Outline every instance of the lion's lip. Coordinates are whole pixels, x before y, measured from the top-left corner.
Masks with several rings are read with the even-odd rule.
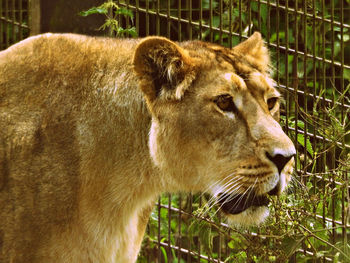
[[[219,195],[219,202],[221,206],[220,206],[223,211],[228,214],[237,214],[242,212],[251,207],[255,207],[266,206],[269,204],[269,200],[266,194],[261,195],[257,195],[253,193],[247,194],[246,195],[242,194],[237,194],[231,195],[223,193]]]

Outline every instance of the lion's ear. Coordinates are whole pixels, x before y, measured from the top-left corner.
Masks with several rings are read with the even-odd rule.
[[[259,71],[265,72],[269,70],[270,58],[268,50],[265,45],[260,33],[259,32],[255,32],[255,33],[248,38],[248,39],[234,47],[233,50],[236,53],[243,56],[253,65],[258,68]]]
[[[173,99],[177,100],[181,99],[185,91],[191,83],[194,78],[194,68],[191,59],[182,48],[175,43],[165,38],[159,37],[148,37],[139,43],[135,52],[133,62],[135,71],[139,79],[139,84],[141,89],[149,102],[153,102],[156,98]]]

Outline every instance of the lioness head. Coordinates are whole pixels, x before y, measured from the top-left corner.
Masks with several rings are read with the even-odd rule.
[[[248,40],[231,49],[203,42],[188,42],[177,44],[161,37],[149,37],[139,43],[134,56],[134,67],[139,79],[139,86],[143,92],[152,116],[152,123],[149,138],[150,153],[155,165],[164,173],[166,188],[173,190],[206,191],[212,194],[231,221],[240,224],[257,224],[263,221],[268,214],[267,206],[269,202],[268,195],[278,195],[284,190],[290,178],[293,168],[295,149],[291,141],[282,130],[278,123],[279,119],[280,93],[275,89],[273,80],[269,77],[269,55],[259,33],[254,33]]]

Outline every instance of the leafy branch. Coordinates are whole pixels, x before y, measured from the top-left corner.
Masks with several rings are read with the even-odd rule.
[[[132,25],[134,16],[131,10],[119,7],[114,1],[109,0],[97,7],[93,7],[85,11],[81,11],[78,15],[85,17],[95,14],[103,15],[106,17],[105,22],[102,26],[100,26],[99,30],[105,30],[109,29],[109,36],[115,36],[124,37],[126,36],[137,37],[136,27],[123,28],[120,24],[117,18],[121,16],[125,18],[127,22],[129,19]]]

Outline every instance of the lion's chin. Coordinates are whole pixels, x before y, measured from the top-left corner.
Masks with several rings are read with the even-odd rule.
[[[241,226],[241,227],[258,225],[264,222],[266,218],[267,218],[269,214],[269,210],[267,206],[252,206],[237,214],[229,214],[224,212],[224,213],[227,218],[228,224],[234,226]]]

